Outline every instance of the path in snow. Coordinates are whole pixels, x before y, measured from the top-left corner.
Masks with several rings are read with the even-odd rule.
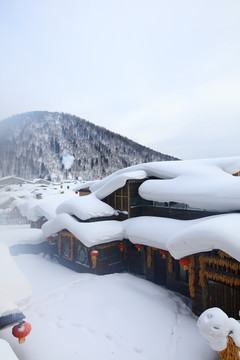
[[[126,274],[117,274],[101,276],[97,276],[90,274],[79,274],[68,269],[41,256],[31,255],[20,255],[13,258],[32,284],[33,296],[31,303],[25,311],[26,318],[32,325],[32,333],[27,337],[25,345],[19,345],[16,339],[11,336],[11,329],[2,330],[1,334],[4,339],[8,340],[20,360],[39,360],[44,358],[54,360],[80,359],[129,360],[212,360],[216,358],[215,354],[204,341],[198,332],[196,318],[182,300],[172,292],[142,279]]]

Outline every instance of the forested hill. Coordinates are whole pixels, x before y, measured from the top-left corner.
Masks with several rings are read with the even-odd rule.
[[[176,158],[152,150],[104,128],[97,126],[92,123],[72,115],[61,113],[52,113],[44,111],[36,111],[13,116],[0,122],[0,177],[14,175],[28,179],[39,178],[47,178],[53,180],[59,180],[67,176],[73,178],[81,178],[84,180],[91,180],[106,176],[115,171],[122,168],[144,162],[174,160]]]

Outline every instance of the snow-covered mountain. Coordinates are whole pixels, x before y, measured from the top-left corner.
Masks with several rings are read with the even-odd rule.
[[[52,113],[45,111],[36,111],[13,116],[0,122],[0,177],[14,175],[28,179],[39,177],[57,180],[64,178],[81,178],[84,180],[90,180],[99,178],[110,174],[119,169],[132,165],[145,162],[158,161],[175,160],[175,158],[152,150],[139,144],[87,121],[72,115],[61,113]]]

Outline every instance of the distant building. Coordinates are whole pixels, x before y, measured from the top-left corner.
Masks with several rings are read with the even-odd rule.
[[[30,184],[31,182],[31,184],[34,182],[30,181],[14,176],[6,176],[8,177],[4,177],[0,178],[0,189],[8,185],[20,185],[28,183]]]

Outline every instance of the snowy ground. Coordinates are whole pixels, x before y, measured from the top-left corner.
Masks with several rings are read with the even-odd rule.
[[[32,332],[26,339],[25,344],[19,345],[17,339],[12,336],[10,328],[0,331],[0,338],[7,340],[20,360],[38,360],[42,359],[61,360],[87,359],[92,360],[102,359],[108,360],[214,360],[218,358],[217,353],[212,350],[199,333],[197,326],[197,319],[181,298],[174,293],[140,278],[127,274],[117,274],[102,276],[97,276],[89,274],[78,274],[40,255],[19,255],[13,259],[31,283],[33,294],[30,305],[24,310],[26,320],[32,324]],[[6,227],[0,229],[0,242],[2,233],[6,234]]]

